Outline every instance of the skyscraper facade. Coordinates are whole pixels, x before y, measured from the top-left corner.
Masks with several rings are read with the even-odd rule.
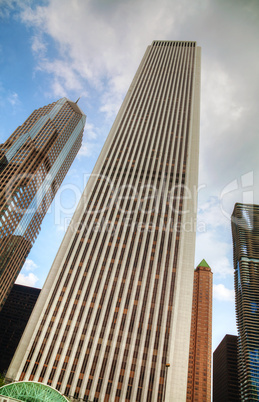
[[[196,216],[196,197],[198,169],[200,74],[200,51],[195,42],[154,41],[147,49],[116,118],[61,245],[23,337],[7,374],[10,379],[42,381],[75,399],[80,398],[85,401],[154,401],[185,400],[186,394],[192,301]]]
[[[223,339],[215,350],[213,354],[213,402],[236,402],[241,401],[240,397],[239,388],[238,372],[237,363],[237,336],[227,334]]]
[[[81,145],[84,126],[86,117],[75,103],[64,98],[58,101],[43,107],[34,111],[24,123],[16,129],[6,142],[0,145],[0,281],[0,309],[1,309],[12,286],[39,232],[42,221],[58,189],[77,153]]]
[[[234,262],[235,288],[236,314],[238,333],[238,369],[241,397],[242,401],[259,401],[259,290],[259,205],[245,204],[236,203],[232,216],[232,227]]]
[[[205,260],[202,261],[195,270],[194,275],[192,313],[190,343],[187,394],[186,401],[211,401],[211,365],[212,343],[212,299],[213,293],[212,289],[213,283],[213,275],[209,266]]]

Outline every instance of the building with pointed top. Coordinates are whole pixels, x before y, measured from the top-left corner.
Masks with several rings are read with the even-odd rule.
[[[73,400],[94,401],[184,401],[186,396],[191,318],[196,226],[199,134],[200,78],[200,49],[195,42],[154,41],[147,49],[109,134],[55,259],[47,279],[7,374],[9,378],[16,380],[32,380],[49,384]]]
[[[23,265],[40,230],[42,221],[58,189],[81,146],[86,117],[78,106],[64,97],[56,102],[35,110],[23,124],[17,128],[11,136],[0,147],[0,311]]]
[[[211,401],[211,366],[212,344],[212,308],[213,286],[213,275],[209,266],[204,258],[194,271],[192,313],[191,330],[190,340],[189,361],[187,391],[187,401]]]

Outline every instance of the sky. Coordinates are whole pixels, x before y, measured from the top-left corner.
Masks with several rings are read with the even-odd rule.
[[[196,245],[195,266],[205,259],[213,271],[213,351],[227,333],[236,335],[233,272],[233,260],[231,230],[231,215],[236,202],[259,203],[258,129],[259,125],[259,4],[257,0],[47,0],[0,0],[0,143],[4,142],[12,133],[34,110],[65,96],[74,101],[80,97],[79,106],[87,116],[83,144],[44,220],[41,231],[18,278],[17,283],[41,288],[53,261],[66,229],[124,97],[147,47],[154,40],[194,40],[202,49],[202,68],[198,208]]]

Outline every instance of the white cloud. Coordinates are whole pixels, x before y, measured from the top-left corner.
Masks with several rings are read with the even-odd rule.
[[[22,8],[30,4],[30,0],[0,0],[0,17],[9,17],[10,13],[17,8]]]
[[[214,196],[212,196],[205,202],[199,205],[198,212],[198,222],[202,222],[203,223],[207,226],[211,226],[211,228],[214,228],[228,226],[230,225],[230,221],[228,217],[223,213],[222,209],[221,200]]]
[[[23,21],[35,28],[36,33],[34,37],[33,50],[37,52],[40,69],[46,71],[54,77],[53,84],[55,94],[63,88],[63,92],[73,89],[77,91],[80,85],[82,89],[94,87],[98,90],[103,90],[105,84],[105,91],[101,100],[101,110],[110,113],[116,112],[127,89],[146,47],[153,39],[171,35],[174,27],[174,21],[186,18],[186,13],[182,13],[183,6],[165,1],[158,7],[158,2],[145,0],[139,1],[109,2],[109,7],[102,1],[95,2],[89,1],[78,3],[72,3],[68,0],[49,1],[48,6],[38,6],[33,9],[28,7],[22,14]],[[45,49],[49,36],[56,42],[57,52],[47,57],[38,50]]]
[[[78,153],[78,157],[90,157],[97,156],[99,153],[101,149],[100,142],[100,130],[91,123],[87,121],[86,121],[82,145]]]
[[[235,294],[233,289],[230,289],[226,288],[224,284],[216,284],[218,285],[213,285],[213,295],[214,299],[221,301],[234,302],[235,298]]]
[[[232,253],[231,236],[229,231],[229,238],[223,241],[223,230],[222,228],[218,231],[209,230],[203,233],[199,233],[197,236],[196,245],[196,264],[205,259],[211,268],[214,275],[217,275],[222,278],[226,278],[228,276],[233,276],[233,268],[231,263]],[[222,231],[222,238],[221,235],[221,229]]]
[[[9,103],[13,106],[15,106],[20,103],[20,101],[17,93],[13,92],[13,93],[9,95],[7,99]]]
[[[23,267],[23,270],[28,271],[33,271],[38,267],[33,260],[30,259],[26,259],[25,263]]]
[[[219,134],[224,134],[224,130],[229,128],[238,118],[241,118],[245,108],[242,103],[242,99],[236,98],[236,93],[238,86],[230,71],[228,72],[220,60],[209,59],[206,57],[203,64],[202,95],[203,99],[201,112],[202,118],[201,122],[204,126],[204,130],[212,129]],[[212,124],[211,118],[217,125]]]
[[[44,42],[41,35],[36,35],[33,37],[32,48],[33,52],[40,54],[41,58],[46,54],[47,48],[46,43],[44,43]]]
[[[86,157],[90,157],[98,154],[100,150],[100,144],[98,143],[96,143],[84,141],[78,153],[78,157],[84,156]]]
[[[38,268],[37,264],[32,260],[27,258],[23,267],[23,269],[21,273],[18,276],[16,280],[16,283],[21,285],[34,287],[37,282],[38,282],[39,278],[33,273],[31,272]],[[29,272],[27,275],[26,272]]]
[[[19,274],[15,283],[18,284],[26,286],[35,287],[35,284],[38,282],[39,278],[37,276],[30,272],[28,275],[26,275],[22,273]]]
[[[197,233],[196,244],[196,263],[198,264],[203,258],[207,261],[211,268],[215,278],[216,275],[222,278],[225,278],[229,276],[233,276],[232,257],[231,223],[228,217],[225,216],[222,211],[222,207],[220,201],[217,197],[211,197],[205,202],[199,205],[197,221],[197,227],[203,227],[207,229],[203,232]]]
[[[97,138],[97,136],[96,129],[93,124],[90,124],[90,123],[86,121],[85,128],[85,138],[86,136],[88,140],[92,140]]]

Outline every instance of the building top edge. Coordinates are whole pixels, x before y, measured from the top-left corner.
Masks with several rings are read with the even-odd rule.
[[[75,102],[68,100],[68,102],[74,110],[75,112],[81,114],[82,116],[86,116],[81,109]]]
[[[176,46],[185,45],[187,44],[193,46],[191,47],[195,47],[196,45],[196,41],[181,41],[163,40],[154,40],[152,43],[152,45],[153,47],[158,46]]]
[[[221,340],[214,350],[214,352],[213,353],[224,344],[227,340],[228,339],[232,338],[233,339],[237,339],[238,337],[237,335],[231,334],[226,334]]]
[[[72,101],[69,99],[65,97],[58,100],[61,101],[63,99],[68,102],[75,112],[82,115],[82,116],[86,116],[86,115],[78,105],[76,102]]]
[[[238,207],[238,209],[242,208],[243,209],[258,209],[259,207],[259,205],[257,204],[240,203],[235,203],[234,208],[234,212]]]
[[[20,283],[14,283],[14,287],[17,289],[20,288],[20,289],[37,291],[41,291],[41,288],[31,286],[19,284]]]
[[[203,267],[210,268],[210,267],[204,258],[200,263],[199,265],[198,263],[197,269],[199,267]]]

